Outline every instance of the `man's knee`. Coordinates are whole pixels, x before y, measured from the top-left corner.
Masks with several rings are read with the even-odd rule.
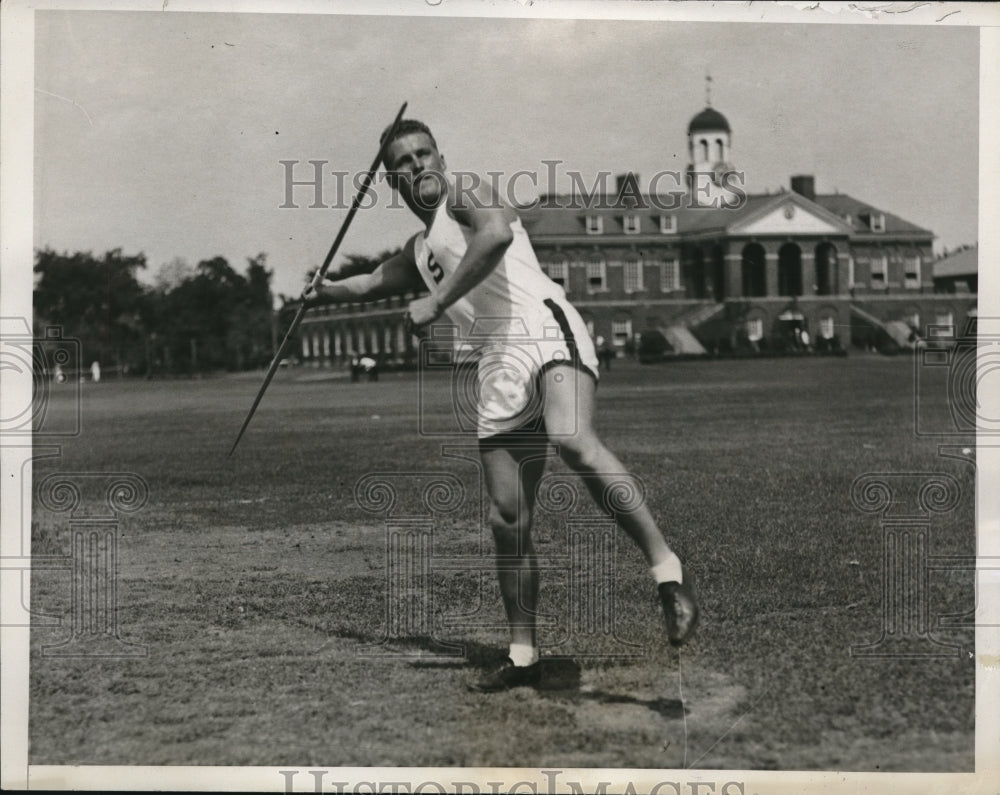
[[[494,500],[491,504],[489,516],[490,525],[499,551],[506,554],[515,554],[512,550],[520,550],[525,548],[525,541],[528,535],[530,521],[530,517],[525,509],[518,506],[515,501],[498,501]]]
[[[593,434],[578,434],[558,440],[560,457],[574,471],[583,473],[596,471],[600,467],[604,448],[599,439]]]
[[[517,505],[517,501],[498,501],[494,500],[491,504],[490,513],[490,525],[496,529],[513,529],[517,528],[526,522],[526,510]]]

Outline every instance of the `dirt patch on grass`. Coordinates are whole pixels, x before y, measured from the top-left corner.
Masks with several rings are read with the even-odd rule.
[[[266,533],[243,526],[215,526],[205,529],[182,524],[154,529],[139,528],[123,537],[121,547],[120,572],[123,579],[145,579],[174,576],[194,579],[217,578],[228,566],[230,573],[267,573],[326,580],[338,580],[384,569],[384,551],[380,542],[385,536],[384,525],[327,522],[291,525]]]

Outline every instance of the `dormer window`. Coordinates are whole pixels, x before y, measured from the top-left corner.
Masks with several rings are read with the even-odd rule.
[[[640,219],[638,215],[634,214],[629,214],[624,216],[623,221],[623,227],[625,234],[638,234],[640,231]]]
[[[884,213],[872,212],[870,216],[870,227],[872,232],[880,233],[885,232],[885,218]]]
[[[677,221],[675,215],[660,215],[660,231],[664,234],[672,234],[677,232]]]
[[[586,228],[587,234],[602,234],[603,230],[603,220],[602,216],[596,215],[588,215],[586,218]]]

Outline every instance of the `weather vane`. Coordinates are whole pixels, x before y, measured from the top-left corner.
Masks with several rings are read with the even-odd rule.
[[[706,105],[711,108],[711,88],[712,78],[710,74],[706,72]]]

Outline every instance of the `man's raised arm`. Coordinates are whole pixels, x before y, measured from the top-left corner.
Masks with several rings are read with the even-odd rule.
[[[444,310],[481,282],[500,262],[513,239],[511,224],[517,217],[513,210],[503,204],[488,184],[480,182],[469,191],[458,193],[454,185],[450,186],[448,210],[460,224],[472,230],[466,252],[454,272],[442,281],[436,294],[417,299],[410,304],[409,313],[413,324],[419,327],[435,321]]]

